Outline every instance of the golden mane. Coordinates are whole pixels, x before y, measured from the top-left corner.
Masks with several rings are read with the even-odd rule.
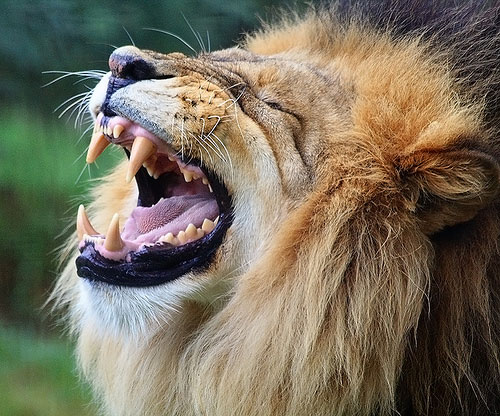
[[[230,289],[211,301],[181,300],[173,319],[146,342],[101,329],[97,320],[84,317],[72,261],[66,268],[54,295],[69,305],[78,337],[80,364],[111,414],[124,415],[333,415],[485,415],[500,412],[500,212],[498,202],[499,184],[498,59],[500,9],[437,8],[415,27],[402,15],[408,2],[390,3],[393,13],[383,15],[357,7],[337,6],[299,18],[288,19],[248,36],[243,47],[258,55],[298,56],[323,69],[334,63],[352,94],[349,108],[351,124],[343,132],[325,140],[318,163],[313,167],[314,187],[286,216],[260,259],[241,274],[235,273],[225,283]],[[126,205],[130,189],[116,186],[123,168],[101,186],[93,214],[104,225],[113,212]],[[461,54],[470,47],[475,61]],[[456,32],[450,31],[452,17],[456,23]],[[474,32],[482,24],[482,36]]]

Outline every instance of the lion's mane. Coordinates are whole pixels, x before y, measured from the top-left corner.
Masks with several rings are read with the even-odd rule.
[[[105,392],[107,409],[113,414],[247,415],[483,415],[500,413],[500,213],[498,201],[498,177],[500,114],[500,7],[496,4],[454,6],[452,1],[399,1],[353,3],[342,1],[298,19],[285,19],[247,38],[246,47],[260,54],[295,48],[309,48],[312,55],[343,60],[356,70],[362,97],[352,107],[355,129],[346,145],[343,139],[323,156],[324,166],[317,169],[317,184],[306,201],[286,218],[264,257],[241,276],[236,276],[233,290],[209,306],[186,301],[170,324],[146,343],[107,333],[90,322],[79,323],[79,304],[72,264],[67,268],[57,290],[62,300],[77,305],[72,307],[82,367],[99,392]],[[409,111],[405,119],[391,103],[369,101],[376,89],[385,89],[385,95],[409,107],[441,97],[430,111],[446,114],[446,122],[426,128],[418,124],[424,116]],[[417,131],[425,145],[400,153],[396,145],[391,148],[381,145],[395,131],[411,137]],[[481,137],[464,137],[452,145],[445,157],[434,148],[435,130],[440,137],[461,133],[462,128]],[[105,206],[122,197],[107,194]],[[396,84],[383,83],[384,74]],[[463,154],[467,154],[467,166],[460,161]]]

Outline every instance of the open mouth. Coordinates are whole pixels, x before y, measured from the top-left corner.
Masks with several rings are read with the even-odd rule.
[[[93,229],[82,205],[79,210],[77,221],[80,255],[76,262],[79,276],[90,280],[125,286],[152,286],[172,281],[188,272],[208,267],[217,249],[221,244],[232,219],[231,199],[222,181],[212,172],[206,170],[195,160],[184,160],[183,155],[179,155],[166,143],[136,123],[119,116],[108,117],[100,113],[97,119],[87,158],[87,162],[93,162],[110,143],[122,146],[130,157],[126,180],[130,182],[135,177],[138,188],[138,203],[120,230],[119,219],[116,213],[104,235]]]

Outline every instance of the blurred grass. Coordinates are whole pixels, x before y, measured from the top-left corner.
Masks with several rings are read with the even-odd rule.
[[[97,413],[92,407],[89,391],[83,387],[74,370],[75,365],[71,346],[61,340],[40,338],[33,333],[25,330],[9,328],[0,326],[0,415],[11,416],[89,416]]]
[[[88,177],[98,177],[104,174],[103,166],[110,167],[119,154],[108,150],[99,161],[100,170],[94,166],[87,168],[83,156],[89,141],[90,132],[78,143],[80,133],[69,124],[57,119],[50,121],[21,107],[0,112],[0,123],[2,127],[0,153],[0,193],[3,201],[0,205],[0,264],[4,267],[0,267],[0,320],[14,322],[31,322],[40,326],[40,308],[47,297],[48,286],[56,277],[56,252],[68,233],[60,233],[67,227],[73,227],[77,205],[85,200],[84,195],[89,184]]]

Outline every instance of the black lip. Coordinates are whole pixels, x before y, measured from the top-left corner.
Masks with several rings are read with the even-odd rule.
[[[214,174],[204,171],[213,189],[219,208],[219,221],[213,231],[199,240],[177,247],[173,247],[167,244],[160,244],[129,253],[128,260],[116,261],[105,258],[97,252],[92,242],[88,242],[80,249],[81,255],[76,259],[77,275],[90,281],[97,281],[119,286],[142,287],[161,285],[174,280],[191,271],[201,271],[209,267],[217,250],[222,243],[228,229],[231,225],[233,218],[231,197],[222,183]],[[148,175],[143,167],[144,172],[139,171],[138,176]],[[200,164],[191,160],[191,164]]]

